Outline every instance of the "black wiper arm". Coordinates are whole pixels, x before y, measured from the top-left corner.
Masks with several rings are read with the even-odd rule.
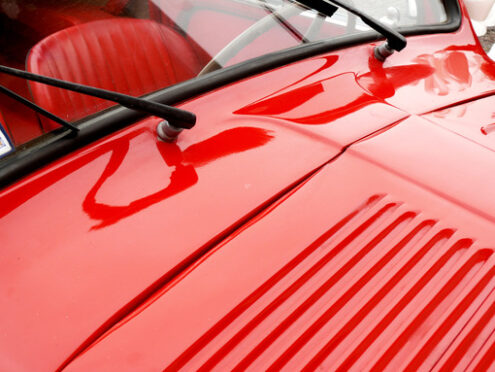
[[[28,100],[16,93],[1,85],[0,86],[0,93],[10,97],[15,100],[37,112],[46,117],[75,132],[79,132],[79,128],[73,125],[59,117],[42,108],[34,103]]]
[[[190,129],[196,124],[196,117],[194,113],[174,107],[116,92],[66,81],[37,74],[32,73],[2,65],[0,65],[0,72],[32,81],[80,93],[111,101],[119,104],[130,109],[140,111],[160,117],[164,119],[177,128]]]
[[[332,3],[359,17],[363,22],[373,29],[381,34],[387,39],[387,43],[383,46],[378,47],[375,51],[375,54],[379,59],[383,58],[383,60],[394,51],[401,51],[406,47],[407,41],[405,37],[392,28],[378,21],[354,7],[339,0],[328,0]],[[296,0],[300,3],[331,17],[334,13],[326,0]],[[326,14],[325,9],[331,10]],[[388,47],[388,50],[383,49]],[[381,53],[385,54],[387,55],[381,55]]]
[[[300,1],[298,0],[296,1],[306,6],[317,11],[322,14],[331,18],[335,13],[338,9],[339,8],[335,6],[326,1],[322,0],[304,0]]]

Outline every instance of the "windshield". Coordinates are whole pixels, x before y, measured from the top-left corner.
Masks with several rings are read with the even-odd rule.
[[[365,32],[371,30],[359,19],[341,8],[329,17],[291,1],[282,0],[22,0],[0,0],[1,37],[0,64],[56,78],[136,96],[141,96],[208,73],[263,55],[303,44]],[[50,112],[70,122],[78,121],[110,107],[115,103],[0,74],[1,85],[36,103]],[[446,10],[441,0],[347,0],[346,2],[392,27],[435,25],[447,22]],[[0,98],[0,157],[8,153],[9,146],[13,149],[57,129],[60,125],[40,115],[3,94]]]

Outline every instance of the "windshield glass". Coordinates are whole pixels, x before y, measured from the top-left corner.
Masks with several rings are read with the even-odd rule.
[[[356,17],[341,9],[328,18],[295,2],[284,0],[32,0],[0,0],[1,35],[0,64],[48,76],[137,96],[141,96],[219,69],[270,53],[307,43],[370,31],[368,27]],[[0,74],[0,84],[70,122],[74,122],[95,114],[115,104],[100,99]],[[442,0],[347,0],[346,2],[392,27],[444,24],[448,20]],[[14,149],[55,129],[60,126],[10,98],[2,95],[0,99],[0,157],[7,153],[9,146]]]

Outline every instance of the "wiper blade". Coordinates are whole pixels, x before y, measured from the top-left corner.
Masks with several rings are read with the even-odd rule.
[[[1,85],[0,86],[0,93],[8,96],[26,106],[46,117],[58,123],[74,132],[78,132],[80,129],[59,117],[46,110],[9,89]]]
[[[196,124],[196,117],[194,113],[156,102],[151,101],[112,91],[62,80],[32,73],[2,65],[0,65],[0,72],[32,81],[80,93],[114,102],[130,109],[137,110],[163,118],[176,128],[186,129],[190,129]]]
[[[339,8],[335,6],[326,1],[322,0],[304,0],[300,1],[298,0],[296,1],[308,7],[317,11],[322,14],[331,18],[336,12]]]
[[[262,0],[260,6],[266,10],[268,14],[271,14],[274,19],[284,28],[297,39],[302,43],[308,43],[308,39],[302,34],[291,24],[287,21],[283,15],[278,12],[267,3],[266,0]]]
[[[357,16],[367,25],[384,36],[387,40],[387,43],[383,46],[378,47],[375,51],[376,58],[383,60],[395,51],[401,51],[406,47],[407,41],[405,37],[392,28],[376,20],[365,13],[350,5],[346,4],[339,0],[329,0],[329,3],[325,0],[296,0],[300,3],[316,10],[323,14],[331,17],[334,13],[329,5],[330,2],[340,7]],[[324,11],[328,9],[328,13]]]

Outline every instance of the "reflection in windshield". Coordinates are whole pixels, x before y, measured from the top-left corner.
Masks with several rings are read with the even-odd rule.
[[[393,27],[410,26],[433,23],[442,23],[446,21],[447,17],[444,6],[440,1],[420,0],[347,0],[361,10],[383,23]]]

